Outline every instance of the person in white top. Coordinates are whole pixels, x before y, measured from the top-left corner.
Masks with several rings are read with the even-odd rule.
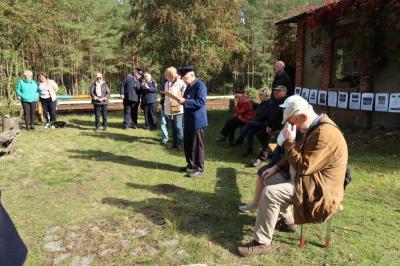
[[[167,119],[167,125],[169,121],[171,121],[173,132],[173,142],[170,148],[175,148],[179,151],[183,151],[183,127],[182,123],[183,117],[183,106],[173,99],[167,95],[165,95],[164,106],[164,112]],[[164,91],[172,94],[179,98],[183,97],[184,92],[186,88],[185,84],[180,78],[175,67],[170,67],[166,69],[165,76],[167,80],[165,84]]]
[[[46,121],[45,128],[50,128],[55,129],[55,124],[57,117],[57,97],[56,95],[58,91],[58,86],[56,82],[48,78],[48,74],[44,72],[40,72],[38,75],[40,100],[43,110]]]

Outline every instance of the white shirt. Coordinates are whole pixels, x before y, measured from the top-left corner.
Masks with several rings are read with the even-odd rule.
[[[40,94],[40,98],[46,99],[50,98],[50,94],[47,82],[43,82],[39,84]]]

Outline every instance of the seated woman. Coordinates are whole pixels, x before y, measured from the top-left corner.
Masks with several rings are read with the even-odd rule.
[[[239,88],[240,89],[236,89],[234,97],[235,104],[234,111],[234,117],[227,120],[222,130],[221,129],[220,137],[216,140],[219,142],[225,142],[228,137],[228,143],[232,144],[234,142],[234,138],[235,130],[240,127],[245,125],[247,122],[253,118],[254,112],[252,104],[248,99],[244,93],[244,90]]]

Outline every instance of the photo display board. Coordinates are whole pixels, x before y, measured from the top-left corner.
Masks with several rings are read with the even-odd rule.
[[[347,109],[348,107],[348,93],[346,92],[339,92],[338,97],[338,107],[343,109]]]
[[[374,99],[374,94],[372,93],[362,93],[361,100],[361,110],[370,111],[374,110],[373,109]]]
[[[389,94],[387,93],[376,93],[375,96],[375,111],[386,112],[388,111],[389,99]]]
[[[326,106],[327,104],[327,91],[320,90],[318,94],[318,105]]]
[[[400,93],[392,93],[390,94],[389,105],[389,112],[400,113]]]
[[[328,94],[328,106],[333,107],[337,107],[337,95],[338,95],[336,91],[329,91]]]
[[[318,92],[318,90],[316,89],[311,89],[309,95],[309,103],[312,104],[317,104]]]

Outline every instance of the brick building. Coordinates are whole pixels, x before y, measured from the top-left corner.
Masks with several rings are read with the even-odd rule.
[[[374,102],[378,93],[387,94],[389,103],[391,97],[400,97],[400,88],[400,58],[396,56],[387,56],[377,64],[373,57],[365,56],[359,48],[363,46],[360,36],[364,36],[362,31],[370,31],[377,44],[382,40],[383,50],[386,51],[385,46],[393,45],[393,30],[385,27],[381,28],[377,27],[373,29],[360,27],[360,25],[371,25],[367,20],[372,13],[367,8],[375,8],[373,11],[383,18],[393,15],[393,7],[382,4],[378,8],[362,6],[357,0],[350,1],[344,0],[319,6],[299,14],[282,20],[276,23],[277,27],[292,25],[296,27],[295,51],[295,83],[297,87],[322,90],[329,92],[345,92],[349,95],[347,100],[350,102],[352,95],[357,93],[361,96],[373,93]],[[339,125],[347,127],[370,128],[384,128],[389,129],[400,128],[400,113],[395,113],[388,107],[388,111],[376,111],[375,105],[371,111],[358,110],[347,108],[332,107],[315,104],[314,106],[317,111],[328,113]],[[372,42],[374,46],[371,54],[377,54],[379,46]],[[400,43],[400,35],[396,36],[395,44]],[[357,11],[348,12],[349,8]],[[400,17],[400,9],[397,9],[398,15]],[[329,19],[329,27],[325,21]],[[367,16],[363,14],[369,12]]]

